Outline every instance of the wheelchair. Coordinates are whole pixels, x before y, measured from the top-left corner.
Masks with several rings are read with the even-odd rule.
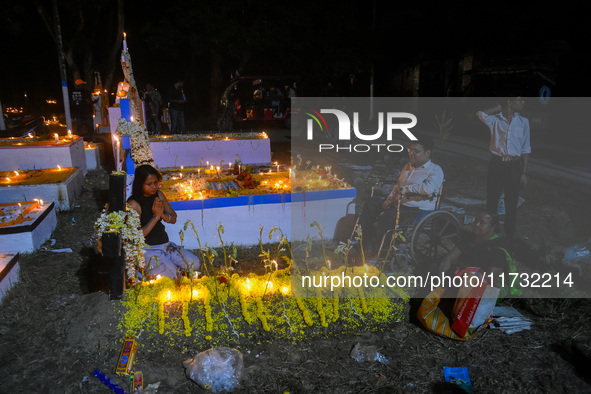
[[[443,189],[443,183],[438,192],[428,197],[420,196],[431,201],[435,198],[435,209],[431,211],[419,211],[416,217],[408,217],[411,213],[402,213],[405,217],[405,224],[400,224],[400,201],[394,226],[383,235],[377,254],[373,260],[378,263],[383,258],[383,263],[396,264],[399,252],[406,248],[412,263],[423,267],[440,262],[442,258],[452,250],[460,239],[461,229],[460,223],[454,214],[440,209],[440,202]],[[418,195],[407,195],[403,197],[413,197]],[[372,187],[372,197],[374,191]],[[347,207],[347,216],[349,216]],[[350,204],[355,203],[353,200]]]

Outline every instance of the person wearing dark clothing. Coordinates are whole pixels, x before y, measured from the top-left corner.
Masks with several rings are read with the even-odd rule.
[[[487,186],[487,211],[496,212],[501,193],[504,193],[505,217],[504,227],[506,236],[512,238],[516,231],[518,196],[520,184],[525,186],[527,182],[527,173],[528,157],[531,152],[530,141],[530,127],[528,119],[519,114],[524,105],[524,99],[520,97],[512,97],[507,99],[506,103],[486,110],[477,112],[478,117],[489,129],[491,137],[489,150],[492,154],[488,167]]]
[[[177,80],[174,84],[170,89],[168,94],[170,106],[169,108],[170,112],[171,122],[171,131],[173,134],[177,133],[182,134],[185,132],[185,125],[184,108],[187,101],[183,88],[184,88],[184,80]]]
[[[135,169],[135,174],[132,189],[132,194],[128,200],[128,205],[140,215],[140,222],[145,240],[149,247],[144,250],[144,257],[146,261],[146,266],[152,276],[160,275],[175,279],[178,275],[178,271],[196,271],[200,265],[199,259],[195,255],[170,241],[162,222],[173,224],[177,222],[177,215],[164,194],[158,189],[162,178],[161,174],[153,167],[149,165],[142,165]]]
[[[160,134],[161,130],[161,120],[160,122],[161,112],[162,98],[160,94],[152,85],[148,83],[145,88],[144,94],[144,98],[146,115],[146,127],[148,131],[153,134]]]
[[[87,83],[81,79],[75,79],[74,87],[71,94],[71,114],[76,123],[75,133],[79,136],[83,136],[86,141],[90,142],[94,141],[94,126],[92,116],[92,101],[90,92],[87,87]],[[86,128],[86,133],[83,135],[83,128]]]
[[[512,249],[513,242],[509,238],[498,236],[499,225],[497,215],[485,211],[481,211],[476,215],[475,220],[472,225],[472,233],[464,235],[461,240],[452,251],[443,258],[439,266],[439,272],[446,272],[450,273],[459,269],[467,267],[476,267],[489,274],[491,273],[497,276],[503,273],[508,274],[517,272]],[[503,297],[508,294],[517,295],[521,294],[521,290],[517,287],[507,286],[501,290],[501,296]]]

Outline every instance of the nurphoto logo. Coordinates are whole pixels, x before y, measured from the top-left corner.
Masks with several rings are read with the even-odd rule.
[[[303,108],[301,112],[310,117],[307,121],[307,140],[314,140],[314,129],[324,134],[323,137],[331,137],[327,121],[322,114],[334,115],[338,124],[338,132],[335,137],[339,141],[350,141],[353,139],[364,141],[376,141],[382,139],[385,128],[386,141],[392,141],[393,131],[401,131],[409,140],[414,141],[418,140],[410,130],[413,127],[417,124],[417,119],[415,115],[407,112],[378,112],[377,117],[377,131],[371,130],[360,130],[359,112],[353,112],[353,119],[352,123],[348,114],[341,110],[335,109],[320,109],[319,112],[310,108]],[[391,152],[400,152],[405,149],[401,144],[373,143],[349,144],[319,143],[319,152],[333,150],[337,152],[361,153],[386,151]]]

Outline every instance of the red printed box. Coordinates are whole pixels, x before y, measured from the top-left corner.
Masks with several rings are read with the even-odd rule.
[[[121,352],[117,365],[115,373],[120,376],[128,376],[131,372],[137,348],[137,343],[134,337],[126,337]]]

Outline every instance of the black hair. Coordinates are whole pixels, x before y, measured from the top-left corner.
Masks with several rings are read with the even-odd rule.
[[[432,138],[427,136],[421,136],[417,141],[413,141],[412,144],[416,144],[421,145],[424,149],[425,151],[429,150],[433,153],[434,143],[434,142]]]
[[[143,185],[147,178],[151,175],[155,175],[160,183],[161,179],[162,181],[162,176],[159,171],[150,165],[141,165],[135,169],[135,174],[132,186],[132,196],[143,196]]]
[[[499,217],[496,212],[493,212],[489,210],[485,209],[484,209],[480,211],[474,216],[477,216],[481,214],[485,214],[491,217],[493,228],[494,233],[499,233],[500,231],[500,224]]]

